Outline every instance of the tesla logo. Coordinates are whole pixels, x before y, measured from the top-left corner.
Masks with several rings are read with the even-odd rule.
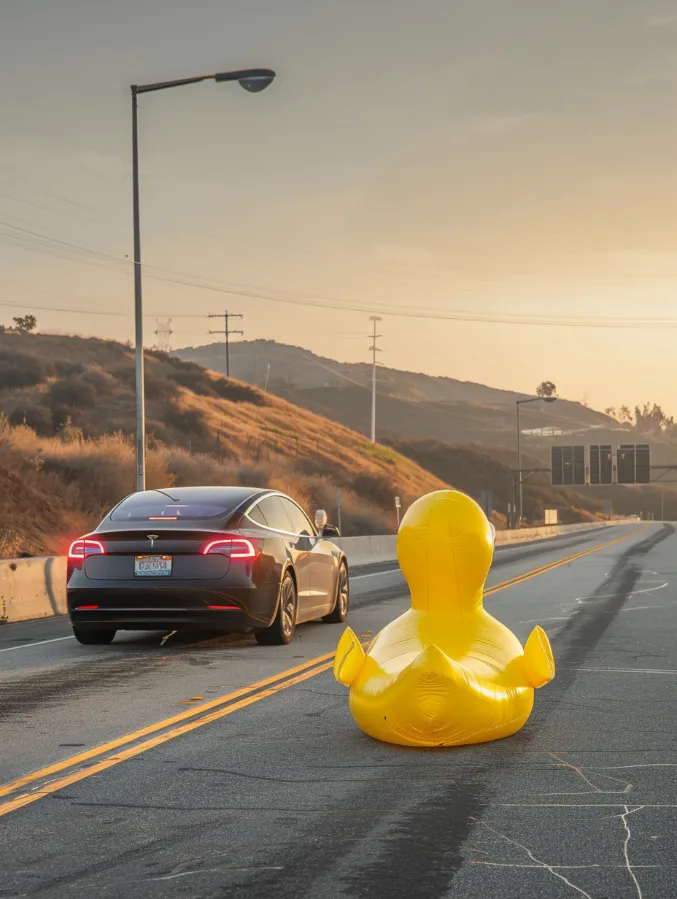
[[[153,549],[154,547],[154,541],[158,539],[159,539],[159,535],[153,534],[149,535],[147,535],[147,537],[150,541],[150,548]]]

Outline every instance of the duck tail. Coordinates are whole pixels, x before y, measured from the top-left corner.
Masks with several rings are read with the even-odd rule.
[[[451,658],[440,648],[436,645],[432,644],[422,651],[400,675],[404,681],[414,682],[421,693],[428,693],[432,697],[439,697],[453,694],[456,700],[463,694],[470,696],[481,692],[479,681],[463,664]]]
[[[336,680],[346,686],[352,685],[363,668],[366,656],[364,650],[357,637],[350,627],[347,627],[338,644],[335,656],[333,671]]]
[[[524,666],[529,683],[533,688],[538,688],[552,681],[555,675],[555,663],[548,636],[540,626],[536,626],[532,631],[524,647]]]

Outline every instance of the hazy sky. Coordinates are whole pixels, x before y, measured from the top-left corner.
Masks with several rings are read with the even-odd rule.
[[[248,0],[0,0],[0,278],[0,323],[31,307],[82,311],[34,311],[42,328],[131,339],[133,303],[131,271],[130,85],[243,66],[272,66],[280,75],[271,89],[259,96],[212,82],[140,97],[142,224],[147,344],[155,342],[156,317],[172,317],[173,347],[208,342],[208,312],[243,312],[246,335],[295,343],[346,361],[367,360],[369,309],[382,314],[383,360],[388,365],[531,391],[544,377],[555,381],[563,395],[599,406],[655,400],[677,413],[677,328],[646,329],[547,327],[389,316],[387,310],[510,316],[677,318],[677,7],[673,0]],[[329,303],[357,306],[365,311],[321,308]],[[295,296],[321,307],[278,302]]]

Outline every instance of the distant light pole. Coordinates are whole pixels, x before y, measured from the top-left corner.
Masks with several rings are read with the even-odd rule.
[[[139,85],[131,85],[132,103],[132,144],[134,255],[135,335],[136,389],[136,488],[138,492],[145,489],[146,459],[144,365],[142,286],[140,235],[138,141],[138,130],[137,117],[138,95],[196,83],[211,80],[218,82],[237,82],[250,93],[257,93],[266,89],[275,79],[276,73],[269,69],[249,69],[236,71],[216,73],[169,81]]]
[[[523,404],[542,401],[548,403],[552,403],[559,399],[555,396],[543,397],[539,396],[521,400],[516,400],[517,424],[517,464],[519,481],[518,506],[518,528],[521,527],[523,516],[523,485],[521,471],[522,467],[521,452],[520,406]]]
[[[373,322],[373,336],[372,334],[373,343],[369,350],[372,352],[372,398],[371,421],[371,442],[376,444],[376,377],[377,359],[376,354],[381,351],[376,344],[377,339],[382,335],[377,335],[377,325],[382,319],[377,316],[371,316],[369,320]]]

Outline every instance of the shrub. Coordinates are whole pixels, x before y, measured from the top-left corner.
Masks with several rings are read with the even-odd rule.
[[[212,397],[217,396],[213,387],[213,382],[207,371],[196,366],[195,368],[185,369],[180,369],[170,372],[169,377],[175,383],[199,395]]]
[[[193,438],[203,439],[210,436],[211,432],[203,414],[199,410],[190,408],[181,408],[172,404],[165,413],[164,418],[166,426],[175,430],[186,440]]]
[[[215,392],[220,398],[237,403],[249,403],[261,407],[269,405],[269,401],[264,393],[243,383],[227,380],[229,379],[218,378],[212,382],[213,388]]]
[[[84,379],[83,375],[71,375],[52,384],[47,395],[47,402],[52,408],[61,407],[72,409],[88,409],[94,407],[98,396],[96,387]]]
[[[81,373],[86,369],[82,362],[73,362],[66,360],[56,360],[54,363],[54,372],[60,377],[65,377],[69,375]]]
[[[394,505],[394,492],[392,484],[383,476],[378,474],[364,473],[360,473],[352,480],[351,488],[354,492],[368,501],[374,503],[384,509],[390,510]]]
[[[84,436],[82,428],[73,424],[71,417],[67,416],[64,422],[59,429],[59,436],[64,443],[72,443],[81,442]]]
[[[97,368],[91,368],[82,372],[80,378],[81,383],[92,387],[96,392],[99,397],[110,395],[116,387],[115,380],[109,373]]]
[[[45,406],[36,404],[26,405],[25,408],[17,407],[10,413],[9,422],[13,426],[25,424],[39,434],[45,436],[53,433],[53,423],[51,411]]]
[[[135,387],[135,368],[131,359],[110,365],[108,369],[112,377],[123,386],[133,390]],[[149,372],[145,372],[147,377]]]
[[[153,401],[164,402],[170,401],[176,398],[177,394],[177,388],[174,383],[164,376],[149,372],[145,373],[145,392],[146,398]]]
[[[50,363],[32,355],[17,353],[13,354],[5,353],[0,356],[0,390],[32,387],[43,383],[53,372],[53,367]]]
[[[342,508],[341,513],[341,527],[343,536],[358,536],[381,535],[393,533],[396,525],[388,517],[369,506],[361,497],[356,495],[351,491],[343,491],[341,499]]]

